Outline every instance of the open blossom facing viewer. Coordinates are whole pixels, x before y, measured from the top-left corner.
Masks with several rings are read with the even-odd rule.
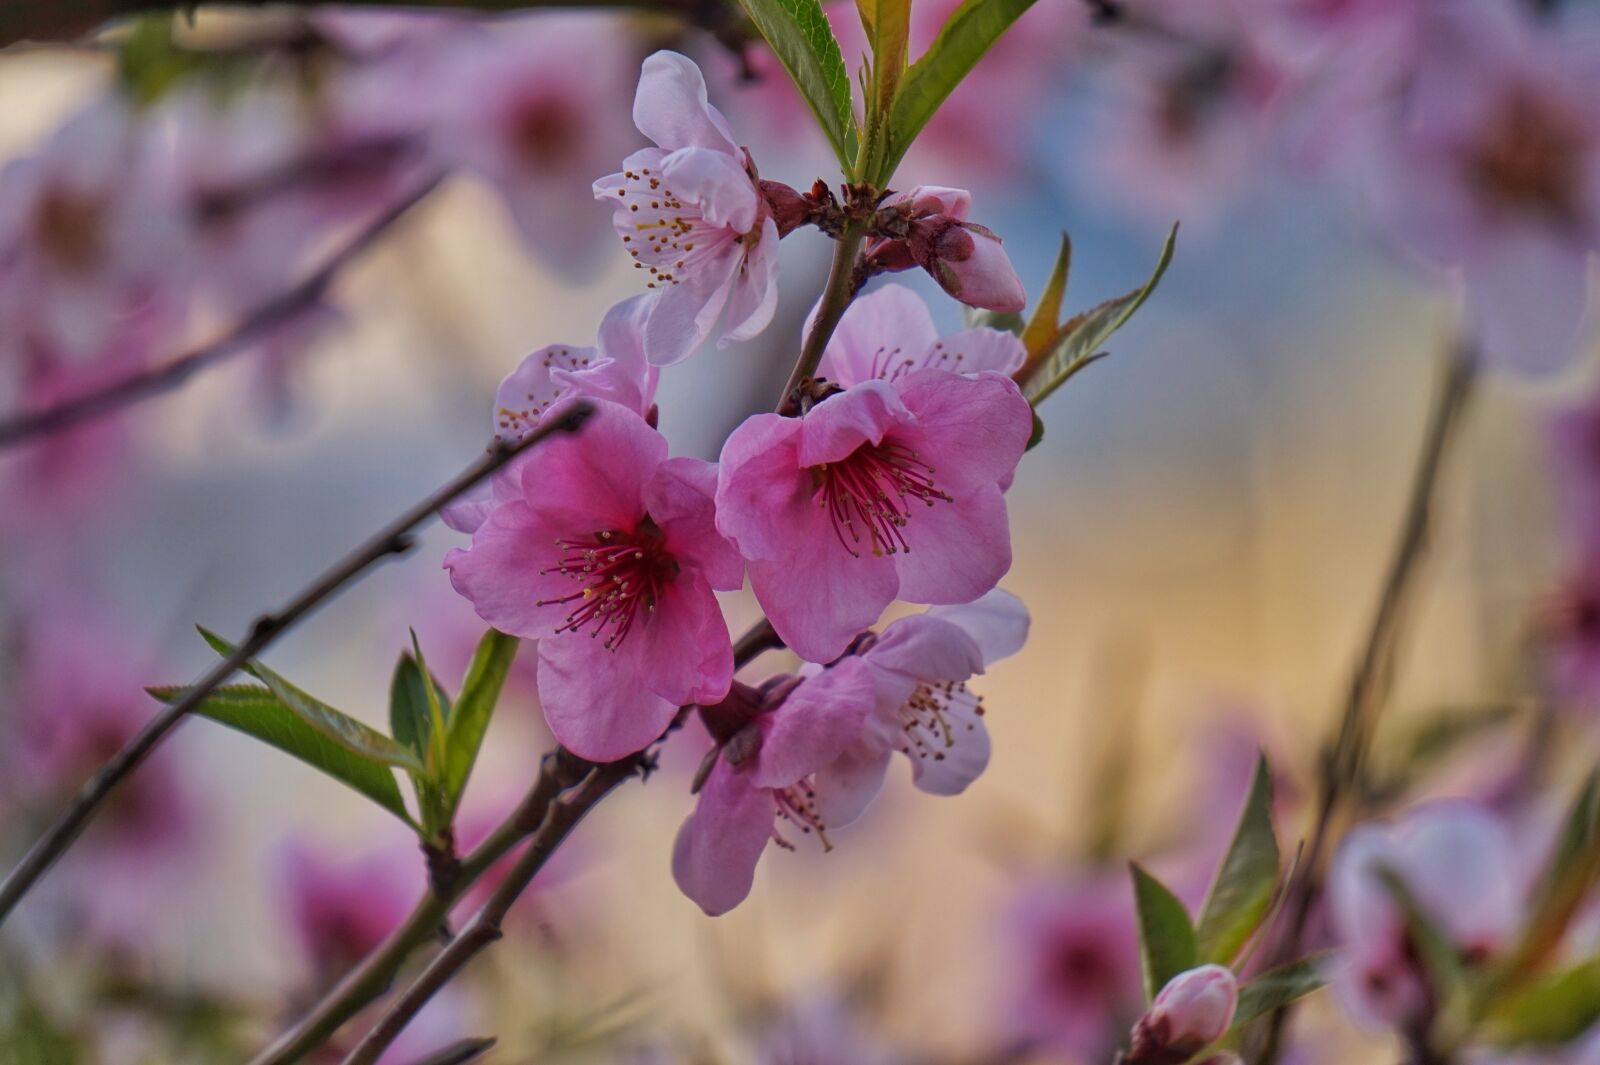
[[[879,635],[865,639],[855,655],[872,670],[877,689],[875,707],[859,737],[836,762],[818,773],[819,791],[826,800],[825,816],[841,822],[855,819],[877,794],[894,751],[909,758],[916,787],[936,796],[961,794],[987,767],[991,748],[981,698],[967,688],[966,681],[992,663],[1022,649],[1030,621],[1021,600],[997,588],[972,604],[934,608],[923,614],[895,620]]]
[[[713,526],[714,467],[697,459],[667,457],[667,441],[635,412],[602,400],[577,435],[549,440],[518,466],[519,493],[496,502],[474,535],[471,548],[451,551],[444,561],[457,590],[471,601],[481,618],[504,632],[539,641],[538,687],[546,717],[556,738],[581,757],[609,762],[640,750],[659,736],[681,704],[720,700],[732,678],[732,643],[712,589],[737,589],[741,583],[740,559]]]
[[[758,714],[747,728],[758,732],[758,740],[739,755],[732,752],[746,745],[735,741],[724,747],[706,778],[695,809],[681,827],[674,846],[673,871],[679,887],[709,915],[717,916],[737,906],[749,893],[759,859],[770,840],[789,847],[781,822],[786,822],[803,834],[817,834],[827,847],[826,830],[842,823],[826,818],[813,775],[836,760],[859,735],[875,701],[875,683],[870,669],[856,658],[848,658],[820,674],[806,679],[790,690],[777,707]]]
[[[818,401],[802,416],[755,415],[734,431],[724,446],[717,492],[717,524],[746,559],[753,589],[777,632],[796,653],[813,662],[830,662],[895,599],[938,604],[968,603],[993,588],[1011,565],[1009,529],[1001,485],[1008,482],[1031,433],[1031,408],[1010,378],[992,368],[1008,366],[1016,354],[999,338],[980,338],[967,361],[939,344],[912,309],[919,304],[898,296],[853,306],[824,359],[825,370],[851,385]],[[957,365],[977,373],[963,374],[936,367]]]
[[[704,77],[692,61],[676,52],[660,51],[645,60],[634,105],[634,124],[658,146],[635,152],[624,161],[624,170],[593,182],[594,197],[612,205],[614,226],[639,269],[648,269],[655,298],[644,338],[651,363],[670,364],[690,355],[724,320],[718,342],[723,346],[755,337],[769,324],[776,306],[777,226],[768,212],[750,156],[735,140],[723,115],[708,102]]]

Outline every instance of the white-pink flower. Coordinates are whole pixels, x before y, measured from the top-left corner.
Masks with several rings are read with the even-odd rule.
[[[1131,1065],[1177,1065],[1192,1058],[1202,1049],[1222,1037],[1232,1023],[1238,1002],[1238,983],[1233,973],[1222,965],[1208,964],[1175,975],[1159,992],[1150,1008],[1134,1027],[1126,1061]]]
[[[645,348],[651,362],[662,366],[686,358],[720,326],[719,346],[750,339],[767,327],[775,310],[778,231],[766,207],[750,156],[735,140],[722,114],[709,103],[704,78],[691,59],[674,52],[660,51],[645,60],[634,105],[634,124],[657,145],[635,152],[624,161],[624,170],[593,182],[594,197],[613,206],[613,225],[639,269],[649,271],[654,300],[645,335]]]

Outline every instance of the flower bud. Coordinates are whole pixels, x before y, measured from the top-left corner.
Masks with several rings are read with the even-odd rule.
[[[957,222],[947,228],[933,244],[934,263],[927,268],[948,294],[968,305],[1000,312],[1021,311],[1026,304],[1026,291],[1002,247],[1001,239],[988,229],[971,223]]]
[[[809,222],[813,216],[815,205],[795,189],[781,182],[763,179],[759,183],[760,192],[768,210],[777,227],[779,238],[783,237]]]
[[[1175,976],[1158,994],[1149,1010],[1133,1028],[1127,1065],[1179,1065],[1222,1036],[1231,1024],[1237,1007],[1238,993],[1237,981],[1232,972],[1223,966],[1212,964],[1190,970]]]
[[[929,272],[947,293],[967,305],[1002,312],[1020,311],[1026,303],[1026,293],[995,232],[966,218],[972,202],[966,191],[932,186],[921,186],[887,200],[880,210],[876,230],[880,238],[867,249],[866,264],[870,272],[897,271],[917,266]]]

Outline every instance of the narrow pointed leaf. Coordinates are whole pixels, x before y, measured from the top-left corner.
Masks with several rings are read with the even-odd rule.
[[[1036,406],[1068,379],[1100,354],[1099,348],[1140,308],[1157,286],[1172,258],[1177,230],[1175,225],[1164,242],[1156,265],[1149,279],[1139,288],[1102,304],[1076,317],[1061,327],[1054,342],[1041,358],[1035,359],[1031,352],[1029,361],[1016,376],[1025,397]]]
[[[1045,351],[1056,334],[1060,324],[1061,312],[1070,271],[1072,247],[1069,235],[1063,231],[1058,256],[1050,277],[1021,335],[1022,342],[1031,357]]]
[[[425,772],[422,760],[410,749],[362,722],[331,707],[293,685],[260,663],[250,660],[244,664],[245,671],[263,682],[281,702],[308,724],[335,742],[357,754],[418,773]],[[234,645],[201,627],[201,635],[224,658],[234,652]]]
[[[1175,976],[1198,965],[1198,953],[1195,932],[1184,904],[1167,888],[1135,862],[1131,866],[1134,884],[1142,970],[1147,1003]]]
[[[448,723],[447,757],[444,773],[444,788],[452,814],[459,803],[490,721],[496,708],[506,679],[519,646],[518,638],[490,629],[480,641],[468,670]]]
[[[873,105],[877,114],[886,115],[892,106],[896,90],[907,64],[911,0],[857,0],[858,11],[871,51],[875,98]]]
[[[196,709],[200,715],[256,738],[288,754],[366,796],[414,827],[390,765],[361,755],[340,744],[306,722],[268,689],[247,684],[217,688]],[[158,700],[169,703],[182,699],[189,689],[181,685],[147,689]]]
[[[1504,1045],[1527,1045],[1556,1046],[1572,1041],[1600,1021],[1600,957],[1595,957],[1568,969],[1542,976],[1495,1004],[1486,1022],[1486,1035],[1489,1040]]]
[[[939,107],[1007,28],[1031,6],[1035,0],[967,0],[952,14],[927,52],[911,66],[902,79],[888,123],[889,150],[879,172],[862,176],[880,186],[887,182],[901,159]]]
[[[427,694],[423,685],[422,672],[414,655],[407,653],[399,657],[392,677],[390,691],[390,727],[395,739],[424,759],[432,738],[433,727]],[[436,678],[431,678],[437,696],[445,706],[449,706],[449,700]]]
[[[1547,868],[1539,879],[1523,938],[1507,966],[1509,978],[1513,978],[1538,966],[1556,949],[1569,925],[1600,877],[1600,772],[1589,774],[1566,818],[1563,830]]]
[[[1280,855],[1271,819],[1272,777],[1266,758],[1260,758],[1233,840],[1212,884],[1198,922],[1197,935],[1201,961],[1230,964],[1257,930],[1271,903],[1280,873]]]
[[[739,0],[742,8],[774,51],[819,122],[845,174],[850,174],[855,161],[857,141],[849,78],[841,51],[818,0]]]
[[[1324,961],[1323,956],[1314,956],[1262,973],[1241,987],[1232,1027],[1236,1030],[1255,1018],[1276,1010],[1318,990],[1325,986],[1326,980],[1322,972]]]

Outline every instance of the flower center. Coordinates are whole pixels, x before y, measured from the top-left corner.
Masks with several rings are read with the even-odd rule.
[[[518,157],[531,168],[539,170],[554,170],[579,147],[583,140],[580,118],[566,100],[548,96],[540,96],[522,102],[510,116],[510,138]]]
[[[816,790],[809,780],[803,780],[786,788],[773,790],[776,815],[772,832],[772,840],[779,846],[787,850],[794,850],[795,846],[780,833],[778,821],[786,821],[798,827],[803,835],[815,832],[825,851],[831,851],[832,846],[826,834],[826,826],[815,803]]]
[[[952,723],[951,710],[965,711],[980,718],[984,713],[981,696],[971,691],[964,682],[922,682],[899,710],[904,736],[902,754],[921,759],[945,760],[945,750],[954,746],[958,737],[957,729],[970,732],[977,726],[968,719],[964,725]]]
[[[951,497],[936,486],[933,468],[917,458],[916,451],[885,440],[882,444],[862,446],[842,461],[813,468],[818,505],[827,509],[840,542],[852,556],[858,557],[864,531],[874,556],[911,550],[904,534],[914,499],[930,507],[937,501],[951,502]]]
[[[1578,118],[1525,90],[1512,95],[1472,149],[1467,160],[1467,182],[1476,192],[1504,205],[1537,213],[1557,222],[1577,222],[1582,209],[1579,201],[1585,140]]]
[[[634,234],[621,237],[637,269],[648,269],[651,279],[646,287],[653,288],[682,281],[680,274],[698,261],[712,256],[729,243],[741,239],[741,235],[725,227],[713,226],[706,221],[696,204],[687,204],[665,184],[660,174],[648,168],[623,171],[625,186],[616,192],[634,218]]]
[[[646,619],[655,611],[662,589],[680,572],[676,560],[666,551],[664,538],[658,526],[647,516],[633,534],[613,530],[599,531],[588,539],[560,539],[555,542],[566,553],[552,569],[541,570],[541,576],[555,571],[582,585],[581,589],[565,597],[538,601],[537,605],[576,604],[555,634],[588,630],[592,638],[604,637],[605,648],[614,650],[632,630],[642,610]]]

